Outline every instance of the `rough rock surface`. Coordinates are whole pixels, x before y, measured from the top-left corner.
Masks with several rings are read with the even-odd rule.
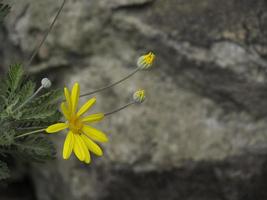
[[[26,66],[29,73],[37,77],[48,76],[59,85],[70,85],[76,81],[80,81],[83,92],[114,82],[135,68],[135,59],[144,52],[151,50],[157,54],[157,63],[153,70],[139,73],[132,79],[106,92],[97,94],[98,102],[95,110],[108,111],[128,102],[133,91],[138,88],[145,88],[148,92],[148,100],[143,106],[133,107],[107,119],[98,127],[109,134],[110,142],[104,145],[105,156],[94,160],[90,166],[81,164],[74,158],[67,162],[61,159],[61,152],[64,134],[52,136],[58,148],[58,159],[45,165],[33,165],[31,175],[36,187],[37,200],[84,200],[88,199],[103,200],[122,199],[126,200],[139,199],[150,200],[173,199],[196,200],[261,200],[267,198],[265,187],[267,183],[267,126],[266,122],[267,106],[267,2],[263,0],[237,0],[231,1],[209,0],[69,0],[55,28],[31,66]],[[9,63],[21,60],[25,62],[51,21],[60,3],[52,0],[40,1],[32,0],[14,1],[13,10],[0,34],[1,42],[0,56],[1,60],[0,65],[5,66]]]

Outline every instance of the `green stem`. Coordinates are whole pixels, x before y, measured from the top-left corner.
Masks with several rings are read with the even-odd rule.
[[[20,138],[31,135],[35,133],[37,133],[45,131],[47,129],[40,129],[38,130],[37,130],[25,133],[21,135],[14,137],[17,138],[15,139]]]
[[[103,114],[106,116],[108,116],[118,112],[125,109],[130,106],[136,104],[136,102],[131,102],[125,105],[110,112]]]
[[[42,40],[38,46],[36,48],[32,54],[26,66],[29,66],[32,62],[35,57],[44,43],[52,29],[53,29],[54,25],[63,9],[66,2],[66,0],[63,0],[63,1],[60,8],[59,9],[53,21],[46,32]]]
[[[40,86],[34,94],[28,99],[13,111],[13,113],[21,109],[22,108],[34,98],[44,87],[42,86],[44,85]]]
[[[124,81],[128,79],[140,70],[140,68],[137,68],[125,77],[109,85],[98,89],[94,91],[90,92],[80,95],[80,97],[83,97],[91,95],[96,93],[101,92],[105,90],[115,86],[115,85],[119,84]]]

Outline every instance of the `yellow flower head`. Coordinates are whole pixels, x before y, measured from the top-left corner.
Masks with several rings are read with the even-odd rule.
[[[136,103],[140,103],[144,102],[146,97],[145,94],[145,90],[137,90],[133,95],[133,99]]]
[[[77,111],[79,97],[80,95],[79,83],[75,83],[72,89],[71,94],[67,88],[64,88],[65,98],[66,96],[66,102],[61,103],[61,110],[63,114],[66,119],[66,123],[57,123],[48,127],[46,130],[47,133],[54,133],[68,128],[68,133],[65,140],[63,150],[63,158],[68,159],[73,151],[79,160],[86,163],[90,163],[91,159],[89,151],[90,151],[99,156],[103,155],[101,148],[93,141],[100,142],[108,142],[108,139],[106,135],[100,131],[90,126],[89,127],[90,123],[100,121],[104,118],[104,114],[102,113],[93,114],[88,116],[83,116],[94,104],[96,102],[96,98],[92,98],[89,100]]]
[[[154,53],[150,52],[149,53],[144,55],[140,57],[139,58],[137,62],[137,66],[142,69],[146,69],[150,68],[153,64],[155,60],[156,57]]]

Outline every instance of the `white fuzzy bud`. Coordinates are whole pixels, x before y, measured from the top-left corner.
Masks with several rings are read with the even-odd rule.
[[[41,83],[44,89],[45,88],[50,88],[52,84],[50,80],[47,78],[43,78],[41,82]]]

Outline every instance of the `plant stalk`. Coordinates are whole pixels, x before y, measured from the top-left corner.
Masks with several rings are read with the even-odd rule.
[[[31,135],[35,133],[37,133],[45,131],[47,129],[40,129],[38,130],[37,130],[25,133],[21,135],[14,137],[17,138],[15,139],[20,138]]]
[[[35,57],[46,40],[49,34],[52,30],[54,26],[54,25],[63,9],[67,0],[63,0],[63,1],[55,17],[49,27],[40,43],[36,48],[29,59],[28,63],[27,61],[27,66],[29,66],[32,62]]]
[[[94,91],[90,92],[80,95],[80,97],[83,97],[91,95],[96,93],[101,92],[105,90],[115,86],[128,79],[140,70],[140,68],[137,68],[125,77],[109,85],[98,89]]]

